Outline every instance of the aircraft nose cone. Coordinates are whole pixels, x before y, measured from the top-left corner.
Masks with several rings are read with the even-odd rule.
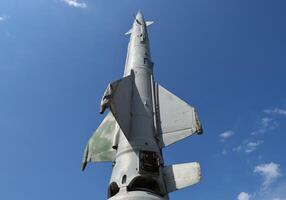
[[[142,25],[144,22],[144,17],[141,11],[138,11],[138,12],[136,16],[136,20],[138,20]]]

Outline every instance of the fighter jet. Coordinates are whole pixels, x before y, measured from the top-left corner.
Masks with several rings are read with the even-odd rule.
[[[171,165],[165,165],[162,153],[163,148],[194,134],[202,134],[202,127],[195,109],[160,85],[155,82],[153,74],[153,63],[151,57],[149,46],[149,41],[147,29],[153,22],[144,20],[143,14],[139,11],[135,18],[132,27],[126,34],[130,36],[123,78],[110,83],[107,88],[102,98],[100,108],[100,113],[104,113],[106,109],[110,110],[98,128],[89,140],[84,153],[82,166],[82,170],[84,170],[88,162],[112,162],[112,173],[108,189],[108,200],[169,200],[168,194],[199,182],[201,177],[201,172],[199,163],[195,162]]]

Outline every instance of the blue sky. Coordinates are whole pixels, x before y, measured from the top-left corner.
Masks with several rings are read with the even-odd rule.
[[[182,0],[178,1],[100,0],[29,0],[21,1],[1,0],[0,5],[0,155],[1,159],[0,172],[0,199],[12,200],[23,199],[35,200],[40,199],[105,199],[107,187],[111,171],[110,163],[91,164],[83,174],[80,170],[80,166],[83,150],[88,139],[104,117],[98,113],[100,99],[108,83],[122,77],[128,40],[124,34],[131,27],[133,15],[140,9],[144,12],[145,18],[156,22],[149,30],[155,77],[156,81],[197,108],[205,131],[204,135],[191,137],[165,149],[164,153],[166,164],[172,164],[195,161],[201,162],[203,179],[198,185],[170,194],[171,199],[218,200],[286,200],[286,150],[285,146],[286,110],[286,52],[285,1],[257,0]]]

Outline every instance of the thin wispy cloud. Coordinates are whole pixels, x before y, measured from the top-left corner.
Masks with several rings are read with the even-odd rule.
[[[249,194],[245,192],[242,192],[238,195],[237,200],[250,200],[250,194]]]
[[[273,187],[270,187],[266,190],[261,190],[251,193],[242,192],[238,195],[237,200],[286,200],[286,184],[284,183],[282,183],[277,186]]]
[[[5,15],[0,15],[0,22],[1,22],[5,21],[9,19],[9,16]]]
[[[253,173],[261,175],[261,183],[257,190],[257,191],[249,193],[243,192],[239,193],[236,200],[286,200],[286,183],[278,182],[278,178],[282,176],[279,164],[272,162],[268,163],[260,164],[254,167]],[[267,109],[263,110],[263,114],[258,122],[254,131],[250,133],[250,136],[246,139],[239,145],[232,150],[238,152],[243,152],[247,154],[251,153],[258,149],[264,142],[264,140],[260,139],[264,134],[277,129],[279,126],[277,118],[279,116],[286,116],[286,110],[279,108],[272,109]],[[279,184],[272,184],[277,181]]]
[[[86,8],[87,6],[87,4],[83,2],[79,2],[78,0],[61,0],[64,2],[68,5],[72,7],[79,8]]]
[[[260,140],[259,140],[255,142],[248,142],[246,145],[245,151],[246,153],[250,153],[254,151],[262,144],[263,144],[264,141]]]
[[[266,190],[269,186],[272,183],[279,177],[281,176],[280,169],[280,168],[279,164],[273,163],[275,162],[271,162],[269,163],[261,164],[255,167],[254,172],[259,174],[263,177],[262,188],[264,190]]]
[[[238,145],[238,146],[233,148],[232,150],[236,152],[240,152],[242,149],[242,145]]]
[[[286,110],[284,109],[279,108],[275,108],[273,109],[267,109],[263,110],[263,113],[267,115],[263,117],[262,117],[260,121],[258,122],[259,126],[257,130],[253,131],[251,134],[252,136],[265,133],[266,132],[270,130],[275,130],[278,126],[278,124],[276,120],[275,121],[275,116],[280,115],[285,115],[286,117]]]
[[[234,131],[231,131],[229,130],[224,132],[220,134],[219,135],[220,141],[223,142],[227,140],[233,136],[234,135]]]
[[[255,151],[258,147],[264,143],[264,141],[263,140],[259,140],[255,141],[244,140],[241,144],[234,148],[233,149],[234,152],[238,152],[251,153]]]
[[[273,184],[281,175],[282,177],[280,170],[280,165],[273,162],[262,164],[256,166],[253,171],[255,173],[259,173],[262,177],[262,181],[261,185],[257,191],[250,193],[242,192],[237,196],[237,200],[286,200],[286,183],[284,182],[278,184],[273,186],[272,182]]]
[[[275,130],[278,126],[278,125],[277,121],[273,118],[266,116],[268,117],[262,117],[260,121],[258,123],[259,126],[258,126],[257,130],[256,130],[252,132],[251,133],[252,137],[253,136],[266,133],[268,131]]]
[[[279,115],[286,115],[286,110],[284,109],[279,108],[276,108],[272,109],[266,109],[265,108],[264,113],[268,114]]]
[[[250,136],[247,138],[237,146],[231,149],[235,152],[240,152],[251,153],[253,152],[260,146],[264,143],[264,141],[260,139],[254,139],[260,137],[264,134],[268,132],[276,130],[279,126],[278,121],[277,121],[275,116],[280,115],[286,115],[286,110],[278,108],[274,108],[276,109],[267,109],[263,110],[264,115],[260,117],[259,121],[256,124],[254,131],[250,132]]]
[[[223,154],[221,155],[227,155],[228,153],[229,152],[225,149],[223,149],[221,153]]]
[[[232,137],[233,137],[234,133],[235,135],[234,131],[229,130],[224,132],[223,132],[219,134],[219,138],[220,142],[223,142],[224,144],[223,147],[224,145],[224,147],[221,152],[221,155],[226,156],[228,153],[227,146],[229,145],[226,143],[224,143]]]

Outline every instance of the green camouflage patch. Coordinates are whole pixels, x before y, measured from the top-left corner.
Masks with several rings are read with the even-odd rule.
[[[83,162],[83,169],[84,169],[87,162],[105,162],[114,161],[115,156],[116,152],[112,147],[114,143],[114,140],[116,136],[120,129],[116,121],[111,112],[110,111],[98,128],[94,133],[90,139],[87,145],[84,153]]]

